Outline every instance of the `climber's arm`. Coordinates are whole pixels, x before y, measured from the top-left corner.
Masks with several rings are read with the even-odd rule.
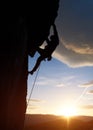
[[[59,39],[57,29],[55,24],[51,25],[53,26],[53,30],[54,34],[59,41]]]
[[[51,25],[53,26],[53,30],[55,38],[55,41],[58,46],[59,42],[59,38],[56,26],[55,24]]]
[[[49,45],[50,42],[48,38],[46,38],[46,41]]]

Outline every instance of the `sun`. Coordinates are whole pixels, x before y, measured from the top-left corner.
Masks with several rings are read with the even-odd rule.
[[[67,117],[71,117],[77,115],[77,108],[74,106],[68,106],[64,107],[63,111],[62,109],[63,116]]]
[[[68,118],[71,117],[78,115],[77,114],[77,107],[73,105],[65,105],[65,106],[58,110],[58,115],[61,115]]]

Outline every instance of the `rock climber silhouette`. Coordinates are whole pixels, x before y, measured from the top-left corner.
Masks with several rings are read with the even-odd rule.
[[[58,45],[59,43],[59,39],[57,31],[56,26],[55,24],[51,25],[53,26],[53,35],[50,36],[50,39],[47,38],[46,40],[47,44],[44,49],[42,49],[39,47],[38,46],[37,50],[40,55],[37,60],[35,65],[31,71],[28,72],[31,74],[32,74],[36,71],[39,66],[41,62],[42,61],[46,59],[49,61],[52,59],[52,54]]]

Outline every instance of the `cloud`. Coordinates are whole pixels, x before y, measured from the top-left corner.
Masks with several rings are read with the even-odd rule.
[[[40,106],[30,105],[26,108],[29,110],[30,109],[36,109],[40,108]]]
[[[46,81],[38,81],[37,80],[36,85],[44,86],[42,85],[47,85],[49,83]]]
[[[93,109],[93,105],[82,105],[84,106],[80,106],[80,108],[87,109]]]
[[[77,77],[75,75],[72,75],[64,77],[64,81],[68,82],[69,81],[73,80]]]
[[[91,97],[82,97],[83,100],[89,100],[90,101],[91,100],[92,102],[93,98]]]
[[[32,102],[41,102],[43,100],[35,99],[31,99]]]
[[[45,77],[40,76],[42,77],[39,77],[39,79],[36,83],[36,85],[38,85],[43,86],[48,85],[54,82],[54,80],[53,79],[49,79],[48,77],[45,76]]]
[[[39,102],[37,103],[42,102],[46,102],[44,100],[34,99],[30,99],[30,102]]]
[[[40,86],[38,85],[42,86],[46,86],[59,87],[63,87],[65,85],[63,83],[59,83],[59,80],[61,79],[56,79],[55,77],[55,80],[51,78],[45,77],[39,77],[39,79],[36,83],[36,85]]]
[[[88,91],[88,94],[93,94],[93,90],[89,90],[91,91]]]
[[[91,81],[90,81],[79,86],[82,87],[92,87],[93,85],[93,80]]]
[[[59,88],[66,86],[65,85],[61,83],[61,84],[56,85],[56,87],[60,87]]]
[[[73,0],[67,1],[69,0],[64,0],[60,2],[59,15],[58,19],[57,19],[58,24],[58,28],[60,40],[60,43],[55,52],[53,55],[55,55],[53,56],[66,64],[71,67],[76,67],[89,66],[93,66],[93,30],[93,13],[92,15],[93,9],[93,3],[92,1],[82,0],[83,1],[77,0]]]

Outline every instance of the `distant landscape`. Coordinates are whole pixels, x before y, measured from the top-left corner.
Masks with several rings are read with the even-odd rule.
[[[93,117],[85,116],[76,116],[71,118],[67,120],[67,118],[61,116],[49,115],[37,115],[31,114],[33,115],[26,115],[25,126],[25,130],[93,130]]]

